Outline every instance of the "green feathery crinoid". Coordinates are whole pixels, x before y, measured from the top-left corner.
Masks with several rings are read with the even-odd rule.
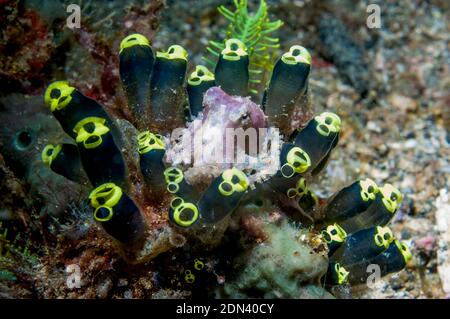
[[[218,11],[230,22],[227,28],[226,36],[225,40],[232,38],[236,38],[240,40],[245,44],[250,60],[249,70],[250,74],[250,83],[256,86],[262,81],[265,71],[270,71],[274,61],[274,54],[273,49],[279,48],[279,38],[269,36],[283,25],[282,20],[270,21],[268,14],[268,6],[264,0],[260,0],[260,4],[258,9],[255,14],[248,13],[248,4],[247,0],[233,0],[236,10],[233,12],[223,6],[218,7]],[[225,47],[224,42],[210,41],[207,49],[215,58],[219,57],[220,53]],[[204,56],[204,60],[213,67],[217,64],[214,61]],[[252,88],[251,93],[257,94],[256,90]]]
[[[0,221],[0,258],[8,258],[13,253],[17,254],[23,257],[32,257],[26,241],[22,247],[17,244],[21,239],[20,233],[16,234],[14,241],[8,240],[8,228],[2,226],[4,225]],[[1,270],[1,263],[0,268]]]

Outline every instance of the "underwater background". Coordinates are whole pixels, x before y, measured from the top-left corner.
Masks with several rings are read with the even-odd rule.
[[[227,1],[212,0],[198,1],[152,0],[114,1],[0,0],[0,298],[450,298],[450,146],[450,31],[448,1]],[[206,145],[221,143],[224,129],[275,126],[282,132],[281,163],[249,169],[224,165],[187,165],[179,148],[183,142],[166,134],[181,126],[193,133],[195,118],[200,118],[214,134]],[[373,286],[367,285],[365,267],[370,264],[380,264],[383,277]],[[381,28],[368,28],[368,5],[377,4],[381,10]],[[71,3],[80,7],[80,27],[69,28],[67,24]],[[287,154],[292,148],[305,152],[310,161],[299,168]],[[211,84],[203,90],[194,115],[196,76]],[[230,66],[223,50],[236,51],[240,62]],[[326,140],[314,130],[322,124],[327,127]],[[370,203],[358,192],[367,185],[374,187],[367,194]],[[393,208],[391,216],[380,201],[386,199]],[[103,137],[98,149],[92,135]],[[242,60],[256,70],[249,75]],[[294,170],[287,178],[283,166]],[[183,220],[182,210],[193,211]],[[78,115],[63,113],[78,108]],[[66,104],[59,96],[71,96]],[[139,106],[149,103],[151,112]],[[198,64],[207,66],[209,70],[195,68]],[[86,112],[82,105],[93,105]],[[377,234],[388,236],[377,241]]]

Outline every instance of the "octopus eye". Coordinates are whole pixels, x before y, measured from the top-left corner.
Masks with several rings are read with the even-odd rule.
[[[215,85],[215,75],[206,67],[202,65],[197,65],[194,71],[190,75],[187,82],[187,91],[188,95],[190,116],[187,117],[191,120],[199,115],[199,113],[203,111],[203,98],[207,90]]]

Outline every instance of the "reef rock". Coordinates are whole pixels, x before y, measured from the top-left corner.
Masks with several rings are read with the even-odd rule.
[[[330,294],[320,287],[319,282],[320,278],[326,273],[328,265],[328,259],[325,255],[315,252],[313,248],[308,241],[309,233],[304,229],[300,229],[284,221],[280,226],[273,224],[264,225],[264,230],[269,236],[269,240],[257,245],[251,252],[241,256],[241,260],[244,264],[243,269],[233,281],[226,282],[222,293],[232,298],[250,298],[254,297],[273,298],[331,298]]]

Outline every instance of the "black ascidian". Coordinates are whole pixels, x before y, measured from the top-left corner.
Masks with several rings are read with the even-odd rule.
[[[322,223],[327,224],[338,222],[351,218],[367,210],[368,207],[374,202],[376,195],[379,191],[378,187],[374,181],[368,178],[367,179],[356,181],[350,185],[342,189],[330,198],[323,210],[323,218]]]
[[[123,243],[132,243],[141,239],[145,228],[145,224],[139,209],[131,199],[123,192],[121,188],[113,183],[106,183],[93,190],[89,196],[91,206],[94,208],[94,219],[100,223],[108,234]]]
[[[154,61],[154,55],[148,39],[144,36],[140,34],[131,34],[122,40],[120,46],[119,61],[120,78],[128,100],[128,105],[132,112],[132,118],[135,119],[135,126],[139,129],[144,129],[149,121],[148,112],[150,105],[150,85],[151,77]]]
[[[352,285],[364,283],[373,272],[367,270],[370,265],[380,266],[380,277],[402,270],[411,258],[409,251],[406,245],[395,240],[393,234],[389,228],[385,226],[391,219],[397,210],[403,197],[400,192],[389,183],[380,188],[370,179],[354,182],[354,183],[337,192],[323,209],[322,224],[326,225],[321,234],[323,241],[327,243],[329,251],[329,265],[327,274],[322,280],[328,286],[350,283]]]
[[[196,202],[200,196],[195,189],[186,180],[183,172],[181,169],[174,167],[170,167],[165,170],[163,174],[166,182],[167,191],[172,194],[182,198],[190,202]]]
[[[280,167],[277,171],[274,176],[271,177],[267,183],[273,190],[289,197],[289,190],[297,188],[297,183],[302,176],[299,174],[306,172],[311,165],[311,161],[308,154],[298,147],[291,143],[283,143],[280,154]]]
[[[343,285],[348,283],[349,271],[338,263],[334,262],[330,262],[328,266],[328,269],[326,274],[322,279],[322,283],[323,283],[327,286]]]
[[[220,176],[215,179],[203,194],[199,201],[198,206],[202,220],[206,223],[215,223],[221,220],[233,212],[246,192],[248,187],[248,179],[245,173],[235,168],[225,170]]]
[[[76,140],[82,164],[85,171],[92,185],[96,187],[107,182],[114,182],[122,187],[126,187],[127,170],[121,153],[115,142],[110,129],[106,124],[105,118],[91,117],[86,117],[77,124],[74,129],[76,133]]]
[[[148,123],[151,130],[162,134],[171,133],[171,128],[179,128],[184,127],[185,121],[185,113],[184,109],[185,105],[185,79],[187,64],[187,51],[182,47],[178,45],[173,45],[168,48],[167,52],[157,52],[151,80],[151,90],[150,94],[151,104],[151,113],[150,115],[152,120]]]
[[[328,255],[329,257],[333,255],[339,247],[341,247],[347,237],[347,233],[337,224],[331,224],[333,225],[329,225],[324,229],[322,230],[321,235],[322,239],[326,242],[328,249]]]
[[[161,136],[154,134],[149,131],[144,131],[138,135],[137,139],[138,143],[138,151],[140,159],[140,168],[144,178],[145,183],[149,186],[150,191],[156,194],[161,193],[165,188],[165,182],[164,175],[165,165],[163,160],[165,153],[165,147],[164,142]]]
[[[346,237],[345,241],[332,255],[330,259],[332,261],[337,262],[342,266],[346,267],[364,260],[370,259],[378,255],[389,247],[394,238],[391,230],[387,227],[377,226],[361,230]]]
[[[288,190],[287,194],[289,198],[296,198],[298,204],[301,209],[305,212],[309,212],[318,205],[318,200],[317,196],[313,193],[309,187],[307,186],[305,178],[301,177],[297,182],[294,188]]]
[[[88,117],[102,118],[108,127],[113,127],[113,122],[102,106],[96,101],[85,96],[75,88],[70,86],[67,81],[57,81],[49,85],[45,92],[44,99],[46,104],[52,113],[59,122],[64,131],[75,140],[77,134],[74,127],[82,120]]]
[[[412,258],[411,252],[410,251],[406,244],[395,239],[384,252],[370,259],[361,261],[361,262],[347,267],[349,271],[348,280],[350,284],[355,285],[365,283],[367,282],[368,278],[373,272],[367,271],[369,265],[375,265],[379,267],[380,273],[380,277],[386,276],[386,275],[400,271],[405,268],[408,263]]]
[[[307,126],[297,132],[294,143],[298,147],[308,154],[312,165],[308,168],[308,172],[314,175],[321,171],[326,164],[331,154],[331,152],[336,146],[338,142],[341,125],[341,120],[336,114],[329,112],[323,112],[308,122]]]
[[[199,208],[195,203],[178,196],[176,196],[171,200],[168,214],[171,222],[175,225],[182,228],[190,227],[194,225],[198,221],[200,217]]]
[[[169,218],[176,226],[183,227],[190,227],[200,219],[199,211],[196,203],[199,197],[199,195],[193,187],[187,183],[187,182],[182,171],[175,167],[169,167],[164,172],[165,179],[167,187],[167,191],[175,196],[171,201],[169,212]]]
[[[360,213],[352,218],[344,220],[340,223],[341,227],[345,229],[349,233],[362,229],[375,226],[383,226],[388,224],[395,214],[402,201],[403,197],[399,190],[390,184],[385,184],[384,186],[379,188],[379,191],[376,195],[375,199],[365,212]]]
[[[54,145],[50,144],[45,147],[41,154],[41,158],[44,163],[53,171],[58,174],[76,183],[83,184],[87,182],[87,179],[81,164],[79,152],[77,146],[72,144],[67,144],[66,143],[62,144]]]
[[[264,94],[262,105],[270,124],[280,129],[283,134],[288,134],[290,133],[288,128],[296,105],[301,97],[306,94],[311,64],[311,57],[308,51],[304,47],[297,45],[293,45],[290,50],[282,55],[275,64],[269,84]]]
[[[225,46],[220,55],[214,71],[217,85],[221,87],[221,89],[230,95],[248,96],[249,88],[248,89],[249,75],[248,67],[249,65],[249,59],[246,48],[243,42],[238,39],[229,39],[225,41]]]
[[[298,174],[317,173],[325,166],[332,151],[337,144],[341,123],[340,119],[336,114],[328,112],[324,112],[308,122],[307,126],[297,132],[294,143],[283,143],[280,154],[280,168],[274,176],[269,181],[269,185],[275,190],[279,192],[284,193],[292,187],[293,183],[297,182],[299,178]],[[302,205],[304,205],[307,210],[317,204],[317,198],[314,198],[314,194],[310,193],[309,198],[305,198],[309,203],[302,201]]]
[[[203,109],[203,100],[205,92],[211,87],[216,86],[214,74],[208,70],[205,66],[198,65],[188,78],[187,90],[189,102],[190,118],[191,119],[198,116]]]

